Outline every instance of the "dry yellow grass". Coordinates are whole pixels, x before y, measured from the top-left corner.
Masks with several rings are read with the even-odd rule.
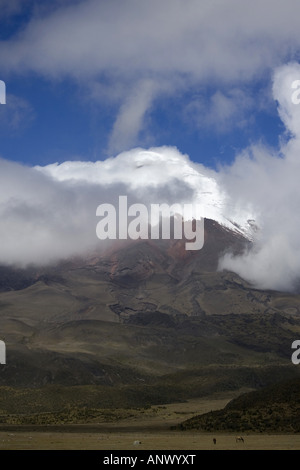
[[[0,450],[121,450],[224,450],[300,450],[300,435],[243,435],[244,443],[236,442],[236,434],[222,434],[179,432],[170,432],[166,431],[162,432],[116,432],[112,431],[107,433],[77,433],[55,432],[0,432]],[[142,444],[137,447],[132,443],[136,440],[140,440]],[[213,445],[213,438],[216,438],[217,443]]]

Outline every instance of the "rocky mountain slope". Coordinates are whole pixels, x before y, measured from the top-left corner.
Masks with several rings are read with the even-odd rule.
[[[1,267],[0,318],[0,338],[6,342],[8,364],[0,366],[0,396],[10,390],[10,396],[15,396],[15,390],[23,390],[17,401],[2,400],[2,411],[14,410],[17,402],[20,409],[31,402],[44,411],[69,405],[71,387],[82,387],[76,406],[85,403],[91,406],[100,400],[104,407],[131,406],[134,402],[138,406],[184,400],[191,397],[206,396],[215,391],[238,390],[244,387],[254,389],[299,375],[298,370],[291,362],[291,345],[300,332],[300,295],[258,290],[232,272],[218,272],[219,255],[229,249],[239,253],[250,242],[239,233],[234,232],[209,219],[205,223],[205,243],[202,251],[184,251],[183,240],[131,241],[115,246],[104,254],[92,253],[88,259],[72,259],[46,269],[15,270],[11,268]],[[59,387],[61,399],[56,402],[53,397],[53,387]],[[33,396],[40,396],[40,406]]]

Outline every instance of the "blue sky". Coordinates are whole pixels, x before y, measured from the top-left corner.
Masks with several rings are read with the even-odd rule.
[[[8,78],[6,82],[7,102],[0,110],[2,114],[0,132],[2,157],[28,164],[41,165],[73,159],[96,161],[112,156],[107,147],[110,134],[118,113],[118,107],[100,103],[94,104],[82,99],[80,88],[68,78],[54,84],[41,77],[32,76],[25,79],[21,77]],[[176,146],[180,151],[189,155],[192,160],[214,167],[219,161],[228,162],[233,160],[236,154],[253,142],[261,140],[268,144],[278,146],[278,136],[284,131],[275,106],[272,102],[269,108],[261,110],[253,107],[248,123],[241,126],[239,121],[224,129],[216,127],[212,123],[197,125],[192,116],[182,115],[191,96],[177,96],[155,103],[144,119],[147,123],[146,129],[141,130],[131,145],[144,147],[165,145]],[[24,101],[24,106],[19,105],[15,111],[10,112],[10,94]],[[256,87],[249,87],[249,92],[255,96]],[[121,149],[128,150],[130,145]],[[210,89],[206,93],[214,93]]]
[[[138,146],[145,148],[164,145],[174,146],[194,160],[214,169],[220,162],[232,162],[238,152],[258,140],[275,147],[283,130],[272,95],[272,75],[275,67],[298,57],[298,30],[285,20],[294,21],[296,2],[273,2],[277,6],[266,14],[266,2],[257,2],[250,8],[238,8],[240,1],[215,2],[209,10],[202,0],[189,1],[190,12],[186,13],[185,1],[139,2],[130,0],[96,1],[66,1],[0,0],[0,58],[2,65],[0,78],[7,83],[7,104],[0,107],[0,154],[4,158],[32,165],[41,165],[68,160],[101,160]],[[228,24],[221,20],[226,13]],[[261,25],[258,20],[263,14],[264,20]],[[166,30],[164,35],[159,32],[162,27]],[[87,57],[83,69],[80,64]],[[207,27],[209,21],[216,26]],[[190,52],[191,60],[185,60]],[[78,33],[82,27],[82,38]]]

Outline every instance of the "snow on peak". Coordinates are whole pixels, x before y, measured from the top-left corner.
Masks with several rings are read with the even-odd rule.
[[[146,149],[138,148],[124,152],[113,158],[109,158],[103,161],[90,162],[84,161],[67,161],[60,164],[56,163],[42,167],[37,165],[36,170],[60,182],[71,183],[80,182],[86,184],[99,185],[107,187],[119,185],[125,185],[129,190],[137,193],[140,201],[143,200],[143,190],[147,197],[145,203],[149,204],[149,191],[159,191],[162,198],[164,194],[163,188],[172,188],[173,194],[180,185],[181,190],[179,196],[180,200],[172,201],[180,204],[187,203],[200,204],[203,209],[203,216],[216,221],[230,229],[251,238],[253,231],[253,226],[247,221],[255,219],[254,214],[242,208],[236,206],[218,180],[218,173],[203,166],[192,162],[187,156],[182,154],[174,147],[161,147]],[[186,188],[185,195],[181,188]],[[169,202],[164,200],[160,202]]]

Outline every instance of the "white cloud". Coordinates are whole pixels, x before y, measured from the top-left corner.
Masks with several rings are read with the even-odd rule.
[[[216,219],[232,227],[226,216],[226,196],[218,184],[216,172],[206,169],[201,165],[192,163],[186,155],[182,155],[176,148],[168,147],[146,149],[139,148],[134,149],[104,161],[92,162],[73,161],[30,168],[0,159],[0,263],[16,264],[25,266],[31,263],[38,264],[46,264],[76,255],[85,255],[96,250],[100,251],[107,246],[96,237],[96,227],[98,220],[96,216],[96,209],[100,204],[109,203],[118,208],[118,197],[125,194],[128,198],[128,205],[135,203],[142,203],[149,208],[150,204],[161,203],[175,204],[196,203],[201,204],[204,216]],[[240,211],[239,215],[241,223],[246,222],[248,214]]]
[[[77,255],[85,255],[96,250],[100,251],[107,246],[96,237],[96,208],[101,203],[113,203],[117,208],[119,195],[128,195],[129,204],[142,201],[147,206],[152,203],[192,201],[195,196],[195,186],[189,180],[190,174],[198,175],[189,159],[175,149],[168,148],[146,150],[137,149],[121,154],[115,158],[97,162],[68,162],[40,167],[30,168],[4,160],[0,160],[0,263],[16,264],[23,266],[30,264],[46,264]],[[208,184],[204,177],[203,184]],[[184,178],[183,169],[187,172]]]
[[[234,257],[228,253],[221,261],[220,267],[232,270],[239,273],[243,278],[255,283],[259,288],[288,289],[299,288],[300,276],[300,240],[299,236],[300,224],[299,212],[300,202],[299,177],[300,171],[300,105],[296,105],[291,101],[293,90],[291,86],[293,81],[300,78],[300,69],[299,64],[288,64],[277,69],[274,75],[273,95],[278,102],[278,110],[290,136],[283,139],[281,147],[278,153],[262,146],[256,145],[238,157],[233,165],[222,172],[223,183],[230,193],[232,199],[238,205],[244,206],[248,205],[255,209],[257,221],[260,226],[260,231],[253,250],[239,257]]]
[[[137,140],[138,135],[143,125],[144,116],[150,105],[155,94],[155,84],[149,80],[143,80],[134,87],[134,89],[125,100],[121,107],[112,131],[109,142],[108,153],[115,154],[121,151],[132,147]]]
[[[299,85],[294,88],[292,86],[295,81],[300,80],[300,64],[295,63],[291,63],[277,69],[274,75],[273,92],[274,99],[278,102],[278,110],[280,117],[285,125],[287,130],[299,138],[300,111],[300,107],[293,102],[293,96],[295,92],[297,93],[297,88],[300,89]]]
[[[51,79],[72,78],[81,82],[81,86],[93,89],[93,95],[103,98],[104,89],[108,95],[104,99],[118,100],[119,108],[110,141],[110,147],[119,150],[122,145],[136,145],[146,112],[150,109],[158,93],[175,93],[192,89],[197,90],[202,84],[212,84],[221,91],[212,98],[210,113],[215,108],[222,112],[219,117],[214,113],[216,124],[225,129],[226,116],[236,116],[236,98],[222,93],[222,85],[231,90],[260,77],[289,58],[291,51],[296,51],[300,47],[299,25],[300,3],[296,0],[277,1],[265,0],[254,0],[248,3],[237,0],[215,0],[210,2],[200,0],[159,0],[143,2],[137,0],[109,1],[87,0],[83,1],[56,1],[51,8],[43,8],[43,2],[37,2],[33,17],[17,35],[0,43],[0,60],[3,72],[35,72]],[[22,3],[15,0],[12,4],[19,8]],[[127,121],[124,116],[127,111],[130,116]],[[114,86],[106,86],[108,80]],[[10,4],[5,1],[6,9]]]
[[[234,88],[229,90],[225,93],[219,90],[214,92],[209,98],[201,96],[194,99],[186,106],[185,112],[185,116],[188,120],[192,120],[200,130],[205,129],[209,131],[213,129],[219,133],[223,133],[228,131],[235,127],[244,128],[252,119],[251,113],[253,110],[255,102],[251,96],[242,90],[237,88]]]
[[[7,68],[35,70],[50,76],[65,74],[80,77],[94,76],[103,72],[122,73],[125,78],[147,73],[170,74],[184,73],[198,79],[235,80],[240,77],[251,78],[288,52],[291,46],[299,45],[298,25],[299,3],[294,0],[288,0],[284,3],[270,0],[255,0],[248,5],[237,0],[207,2],[199,0],[190,0],[188,6],[184,0],[154,0],[150,2],[141,2],[134,0],[103,2],[96,0],[88,0],[84,2],[63,5],[47,15],[35,16],[24,31],[16,38],[2,45],[0,56]]]

